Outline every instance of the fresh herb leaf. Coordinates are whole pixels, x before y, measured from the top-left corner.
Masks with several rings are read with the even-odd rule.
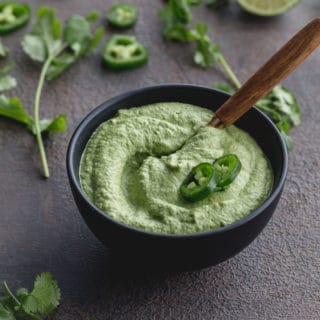
[[[20,300],[29,295],[29,293],[27,289],[25,288],[20,288],[16,290],[16,295],[19,300]]]
[[[217,10],[229,4],[229,0],[207,0],[206,4],[208,8],[215,10]]]
[[[288,135],[292,127],[300,125],[301,121],[301,110],[296,98],[292,92],[288,89],[282,85],[277,85],[279,86],[274,87],[272,91],[256,103],[257,107],[268,115],[276,125],[280,132],[287,146],[288,150],[292,149],[294,144],[292,138]],[[218,89],[232,94],[234,91],[229,85],[225,83],[220,82],[213,85]]]
[[[91,36],[91,40],[85,52],[86,57],[87,56],[91,54],[99,45],[103,37],[104,33],[104,28],[102,27],[100,27],[96,29],[92,37]]]
[[[23,296],[19,299],[21,302],[23,311],[29,314],[36,313],[38,313],[38,302],[36,298],[30,294],[26,294],[28,295]]]
[[[187,41],[187,36],[188,30],[185,26],[192,20],[192,16],[188,1],[186,0],[169,0],[168,4],[163,8],[159,12],[159,17],[163,20],[164,24],[163,34],[166,40],[182,41]]]
[[[3,284],[6,295],[0,298],[0,320],[24,320],[28,319],[37,320],[43,320],[38,316],[47,316],[53,313],[54,310],[58,307],[61,296],[59,288],[56,281],[52,277],[51,273],[45,272],[36,277],[33,290],[30,292],[24,288],[20,288],[16,291],[16,295],[13,294],[5,281]]]
[[[52,277],[51,273],[46,272],[39,275],[36,279],[34,284],[34,288],[30,294],[32,296],[37,300],[38,307],[37,311],[39,314],[48,316],[55,310],[59,303],[61,296],[60,290],[58,286],[56,281]]]
[[[37,36],[41,42],[42,42],[46,52],[45,59],[51,56],[55,56],[61,50],[62,46],[61,33],[62,33],[61,28],[61,23],[56,17],[56,12],[54,9],[47,7],[40,7],[37,11],[37,18],[32,30],[29,35]],[[30,49],[26,45],[23,49]],[[33,57],[30,55],[31,59]],[[28,51],[25,52],[28,54]]]
[[[16,79],[7,73],[12,69],[12,65],[11,64],[7,64],[1,68],[0,69],[0,92],[3,91],[11,89],[17,85]]]
[[[52,80],[56,78],[79,59],[80,57],[91,54],[99,45],[104,33],[103,27],[98,27],[95,31],[93,35],[90,28],[90,24],[86,18],[79,16],[71,16],[67,21],[66,26],[64,30],[63,36],[64,50],[52,60],[47,72],[46,75],[47,80]]]
[[[191,10],[190,10],[188,1],[184,0],[169,0],[169,5],[172,10],[173,13],[177,20],[185,24],[191,22],[192,18]]]
[[[65,29],[64,30],[64,41],[71,47],[74,43],[78,43],[81,47],[81,51],[85,51],[86,48],[91,38],[91,34],[90,25],[86,18],[76,15],[71,17],[67,20]]]
[[[60,75],[76,61],[78,57],[76,53],[70,52],[66,52],[53,59],[50,65],[46,74],[46,79],[48,80],[52,80],[56,78]]]
[[[220,49],[218,45],[212,43],[208,35],[207,36],[208,29],[207,25],[203,23],[197,23],[195,29],[190,31],[189,35],[189,39],[196,42],[196,51],[194,57],[194,62],[202,67],[207,68],[213,66],[217,61],[218,57],[220,54]]]
[[[288,115],[288,120],[293,124],[291,125],[297,126],[301,124],[301,110],[293,93],[283,86],[282,85],[278,85],[267,95],[265,99],[267,99],[265,103],[270,104],[279,112],[284,115]],[[260,103],[263,103],[263,99]]]
[[[13,120],[17,121],[26,125],[26,126],[31,128],[33,123],[33,119],[28,113],[23,106],[19,98],[15,97],[10,98],[5,96],[6,95],[0,95],[0,116],[4,116]]]
[[[13,311],[8,308],[1,303],[0,304],[0,320],[16,320],[16,319],[14,315]]]
[[[67,118],[65,114],[60,114],[59,116],[54,119],[44,119],[40,120],[40,128],[41,132],[56,133],[62,133],[66,131],[67,131]]]
[[[0,95],[0,116],[3,116],[24,124],[25,124],[27,129],[31,131],[36,136],[36,130],[32,116],[30,115],[24,107],[20,99],[16,97],[8,97],[4,95]],[[67,131],[67,122],[66,115],[62,114],[54,119],[43,119],[39,121],[40,129],[41,132],[56,133],[61,133]]]
[[[4,58],[8,55],[9,51],[9,49],[7,47],[6,48],[2,42],[1,38],[0,40],[0,58]]]
[[[90,23],[94,23],[95,22],[99,19],[100,15],[97,11],[93,11],[91,12],[86,16],[86,20]]]
[[[16,79],[10,75],[3,75],[1,76],[0,77],[0,91],[3,91],[8,90],[16,86],[17,84]]]
[[[40,36],[31,34],[26,34],[28,35],[25,35],[22,41],[22,45],[24,52],[28,54],[30,58],[38,62],[44,62],[47,56],[47,51],[43,41]]]

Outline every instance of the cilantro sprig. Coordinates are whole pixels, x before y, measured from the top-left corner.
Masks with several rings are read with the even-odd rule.
[[[159,13],[160,18],[164,21],[164,29],[163,34],[166,39],[195,43],[194,63],[204,68],[209,68],[219,64],[223,69],[230,81],[236,89],[240,88],[241,84],[225,58],[218,44],[214,43],[210,38],[208,34],[208,28],[206,24],[202,22],[197,22],[192,30],[188,26],[192,19],[190,0],[170,0],[166,6]],[[282,85],[278,85],[255,105],[267,114],[271,118],[278,128],[284,139],[289,150],[293,147],[293,141],[289,134],[292,127],[297,126],[301,123],[301,112],[300,107],[293,93]],[[215,1],[207,1],[207,5],[211,5],[212,8],[216,9],[229,1],[217,0]],[[216,87],[221,90],[231,93],[235,91],[227,84],[223,83],[219,83]]]
[[[301,124],[301,110],[298,104],[297,100],[292,92],[288,89],[282,85],[275,86],[271,92],[261,99],[256,103],[256,107],[257,107],[264,112],[271,118],[278,128],[286,144],[288,150],[292,149],[294,145],[293,141],[289,133],[292,128]],[[227,83],[220,82],[213,85],[218,89],[232,94],[234,93],[234,89],[230,87]]]
[[[35,120],[29,113],[23,104],[21,100],[17,97],[9,97],[2,93],[15,87],[16,87],[17,83],[16,79],[9,74],[13,66],[10,62],[1,67],[0,70],[0,116],[5,117],[25,125],[30,132],[35,135],[37,133]],[[40,132],[43,133],[43,132],[54,133],[63,132],[67,130],[66,115],[60,113],[56,118],[52,119],[46,118],[39,120],[39,124]],[[1,42],[0,44],[0,54],[1,52]],[[7,54],[10,51],[6,50]]]
[[[94,33],[91,32],[91,23],[99,17],[96,12],[90,13],[87,18],[77,15],[71,16],[67,21],[63,30],[61,21],[57,19],[55,9],[47,7],[40,7],[37,11],[37,17],[31,32],[25,35],[22,40],[22,47],[25,53],[33,60],[42,64],[42,67],[34,100],[33,118],[29,115],[28,123],[24,122],[31,131],[35,134],[39,150],[43,173],[44,178],[50,177],[46,154],[41,133],[45,131],[56,132],[64,132],[67,128],[66,119],[66,115],[60,115],[53,120],[47,119],[40,120],[40,100],[44,85],[46,79],[51,80],[56,78],[83,56],[90,55],[99,44],[104,32],[102,27],[96,29]],[[10,107],[17,108],[10,99],[5,106],[7,110]],[[19,108],[22,114],[26,111]]]
[[[57,281],[53,279],[52,274],[48,272],[44,272],[37,276],[35,280],[33,289],[29,292],[26,288],[21,288],[17,289],[15,295],[11,290],[6,282],[4,280],[3,285],[5,295],[0,298],[0,320],[42,320],[42,318],[50,315],[55,311],[59,304],[61,296],[60,290],[58,286]]]

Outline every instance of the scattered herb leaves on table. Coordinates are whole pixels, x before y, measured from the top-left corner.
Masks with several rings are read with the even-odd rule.
[[[57,282],[48,271],[37,276],[35,280],[33,289],[30,293],[26,288],[21,288],[17,289],[15,295],[4,280],[3,287],[5,292],[5,296],[0,297],[0,320],[24,320],[28,319],[39,320],[43,319],[39,317],[46,317],[52,314],[58,306],[60,301],[61,295]]]
[[[194,62],[198,65],[204,68],[210,68],[219,62],[229,79],[237,90],[242,86],[221,51],[219,45],[211,41],[208,35],[208,28],[206,24],[202,22],[197,22],[194,29],[188,28],[188,24],[192,21],[192,16],[190,4],[190,0],[169,0],[168,4],[163,7],[159,12],[159,17],[163,20],[164,24],[163,35],[165,39],[184,42],[194,42],[196,46],[196,50],[194,56]],[[293,141],[289,134],[292,127],[297,126],[301,123],[301,109],[293,93],[283,86],[278,85],[267,95],[258,102],[256,106],[267,114],[277,126],[283,137],[289,151],[293,146]],[[228,84],[222,83],[218,83],[216,87],[229,93],[235,92]],[[227,4],[229,1],[218,0],[206,2],[215,8],[223,4]]]

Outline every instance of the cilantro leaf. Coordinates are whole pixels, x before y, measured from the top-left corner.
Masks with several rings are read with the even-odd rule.
[[[295,126],[297,126],[301,124],[301,111],[296,99],[294,95],[288,89],[281,85],[278,85],[272,90],[269,97],[268,98],[272,100],[273,104],[277,109],[280,112],[288,116],[290,122]]]
[[[194,57],[194,62],[202,67],[207,68],[213,66],[217,61],[220,54],[220,50],[219,46],[211,42],[211,41],[207,34],[208,28],[206,24],[202,23],[197,23],[195,29],[190,31],[189,35],[189,39],[196,42],[196,51]]]
[[[229,0],[207,0],[206,4],[208,8],[216,10],[221,8],[229,4]]]
[[[56,281],[52,277],[51,273],[46,272],[39,274],[36,279],[34,284],[34,288],[30,294],[37,300],[38,306],[38,313],[45,315],[50,315],[55,309],[59,304],[61,296],[60,290],[58,286]]]
[[[164,37],[168,40],[181,41],[187,41],[187,34],[188,30],[186,26],[192,19],[192,15],[189,6],[189,2],[186,0],[169,0],[168,4],[159,11],[158,16],[163,20],[164,24],[164,28],[163,33]]]
[[[23,38],[21,43],[23,48],[24,52],[28,54],[30,58],[38,62],[44,62],[47,56],[47,53],[45,45],[43,41],[40,36],[31,34],[26,34]]]
[[[19,300],[23,299],[25,297],[29,294],[28,290],[25,288],[18,288],[16,291],[16,295]]]
[[[50,65],[46,74],[46,79],[48,80],[52,80],[56,78],[60,75],[68,68],[77,60],[78,56],[76,53],[72,52],[66,52],[53,59]]]
[[[38,301],[33,295],[30,294],[20,297],[21,304],[23,311],[29,314],[30,313],[37,313],[38,311],[39,306],[38,305]]]
[[[276,85],[271,92],[261,99],[256,103],[256,107],[257,107],[269,116],[276,125],[280,132],[286,144],[288,150],[292,149],[294,144],[292,138],[288,135],[293,126],[298,126],[301,122],[301,110],[298,104],[297,100],[291,91],[285,87],[281,85]],[[225,83],[220,82],[213,85],[218,89],[232,94],[234,91],[229,85]]]
[[[70,46],[74,44],[74,43],[78,43],[84,52],[91,38],[91,34],[90,25],[88,21],[83,17],[82,16],[74,15],[67,20],[65,29],[64,30],[64,41]]]
[[[1,38],[0,40],[0,58],[4,58],[8,55],[9,51],[9,49],[7,47],[6,48],[2,42]]]
[[[0,91],[3,91],[8,90],[16,86],[17,84],[16,79],[10,75],[8,75],[8,72],[12,69],[12,65],[11,64],[7,64],[1,68],[0,69]]]
[[[91,12],[86,16],[86,20],[90,23],[96,22],[99,19],[100,15],[97,11],[93,11]]]
[[[95,31],[88,46],[86,50],[85,55],[88,55],[92,53],[99,45],[104,34],[104,28],[102,27],[98,27]]]
[[[0,95],[0,116],[4,116],[11,119],[22,123],[26,125],[28,126],[26,127],[31,127],[33,123],[33,119],[24,108],[20,99],[16,97],[11,98],[7,97],[4,95]]]
[[[32,292],[30,292],[24,288],[19,288],[14,295],[4,280],[3,284],[6,296],[0,297],[0,320],[24,320],[28,319],[37,320],[43,320],[37,315],[46,316],[51,314],[59,304],[60,296],[60,290],[57,285],[57,283],[52,277],[51,273],[46,272],[41,274],[36,278]]]
[[[32,59],[39,62],[44,62],[48,58],[55,55],[62,49],[61,32],[61,23],[56,17],[56,13],[54,9],[46,7],[40,7],[37,11],[37,18],[33,28],[31,32],[23,37],[22,41],[22,45],[23,49],[28,56]]]
[[[44,119],[40,120],[40,128],[41,132],[56,133],[61,133],[67,131],[67,118],[65,114],[61,114],[54,119]]]
[[[47,72],[46,75],[47,80],[52,80],[56,78],[79,59],[82,56],[91,54],[96,48],[99,44],[103,36],[104,32],[103,27],[97,28],[93,35],[90,28],[90,24],[87,19],[81,16],[76,15],[69,18],[66,23],[66,26],[63,32],[63,44],[64,50],[52,60]]]
[[[56,13],[55,9],[47,7],[40,7],[37,11],[37,18],[30,35],[37,36],[42,42],[45,49],[46,54],[45,59],[56,54],[60,51],[62,46],[61,35],[61,23],[56,17]],[[28,51],[25,52],[28,54]],[[31,52],[34,54],[34,51]]]
[[[8,308],[1,303],[0,304],[0,320],[16,320],[16,319],[14,315],[13,311]]]
[[[10,75],[2,75],[4,76],[0,76],[0,91],[3,91],[8,90],[16,86],[17,84],[16,79]]]

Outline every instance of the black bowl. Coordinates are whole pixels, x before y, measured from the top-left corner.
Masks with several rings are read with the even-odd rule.
[[[274,186],[268,199],[249,215],[233,224],[210,231],[187,235],[172,235],[153,233],[131,227],[114,220],[99,209],[89,200],[81,188],[79,181],[79,165],[81,156],[88,141],[95,129],[103,122],[111,118],[116,114],[118,109],[135,107],[158,102],[184,102],[215,110],[229,98],[228,94],[208,88],[189,85],[181,85],[170,84],[139,89],[128,92],[107,101],[91,112],[80,124],[75,131],[69,145],[67,156],[67,169],[71,187],[75,201],[86,223],[94,234],[119,257],[126,261],[131,268],[132,264],[149,268],[183,270],[201,268],[217,264],[233,256],[242,250],[257,237],[272,216],[282,192],[287,171],[287,152],[283,139],[275,126],[265,115],[254,107],[235,124],[250,134],[257,142],[270,160],[274,175]]]

